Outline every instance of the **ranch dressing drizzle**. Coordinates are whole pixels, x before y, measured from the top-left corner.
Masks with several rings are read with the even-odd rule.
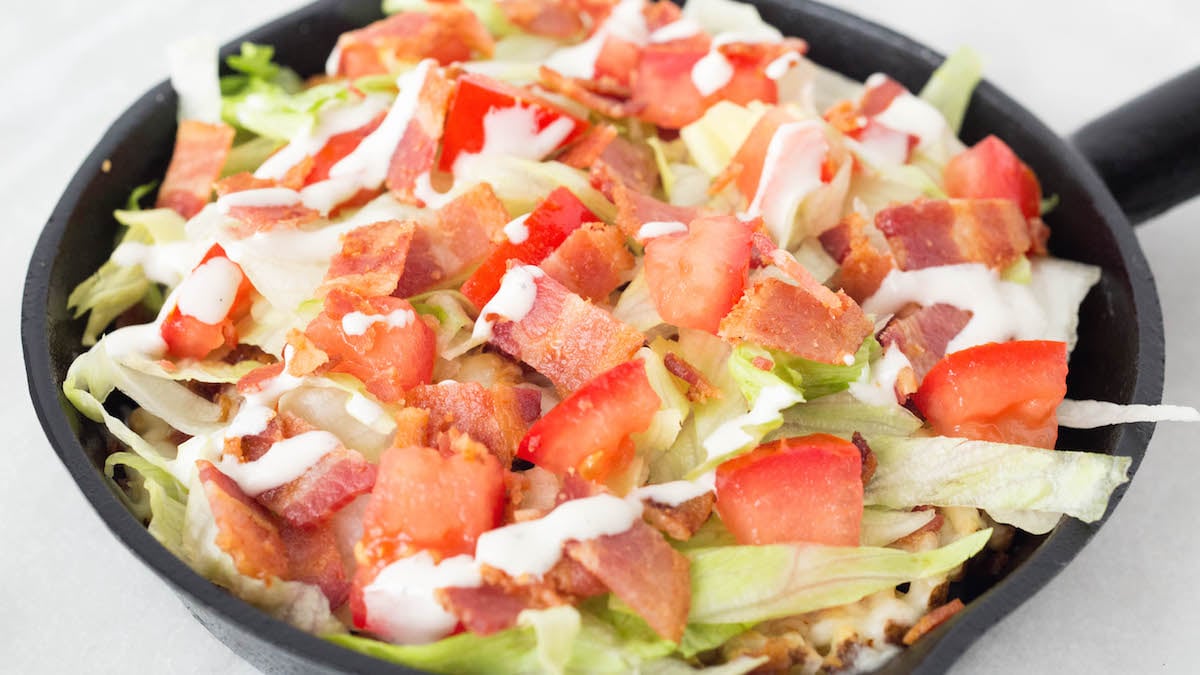
[[[226,457],[219,462],[218,468],[237,483],[247,495],[253,497],[297,479],[328,453],[340,446],[338,438],[328,431],[310,431],[273,444],[259,459],[249,462],[239,462],[236,458]]]
[[[243,275],[237,265],[226,257],[217,256],[200,265],[180,284],[176,296],[176,305],[182,314],[191,316],[206,324],[213,325],[221,323],[227,316],[234,302]]]
[[[455,159],[452,170],[456,177],[470,174],[474,166],[483,158],[490,156],[507,156],[538,160],[542,159],[560,145],[576,126],[573,119],[563,116],[539,130],[536,109],[532,107],[515,106],[490,109],[483,117],[484,143],[477,153],[462,153]]]
[[[530,214],[526,213],[513,219],[503,227],[503,232],[510,243],[517,244],[524,243],[528,238],[529,234],[529,230],[525,223]]]
[[[747,413],[726,421],[717,427],[702,443],[709,461],[716,460],[731,454],[756,441],[755,437],[745,431],[745,427],[753,427],[769,423],[777,419],[782,411],[796,404],[804,402],[803,396],[787,385],[775,385],[762,389],[752,409]]]
[[[482,308],[472,334],[473,339],[486,341],[491,338],[493,325],[496,319],[501,318],[516,322],[521,321],[532,309],[536,300],[537,290],[536,279],[545,275],[541,269],[534,266],[523,265],[510,268],[502,279],[499,290]]]
[[[111,258],[117,265],[124,267],[141,266],[146,277],[152,281],[174,287],[189,274],[201,256],[196,242],[188,241],[173,241],[153,244],[137,242],[123,242],[113,252]]]
[[[747,212],[749,217],[761,216],[776,241],[783,243],[790,237],[797,211],[807,195],[822,185],[821,168],[828,151],[828,145],[820,122],[809,120],[784,124],[777,129],[768,146],[756,192]]]
[[[864,369],[859,381],[850,383],[848,390],[853,397],[866,404],[883,406],[897,403],[895,388],[897,379],[904,368],[911,368],[911,363],[905,354],[893,343],[886,348],[882,358]]]
[[[268,179],[282,179],[287,172],[308,156],[316,154],[325,146],[331,137],[360,128],[368,124],[380,113],[387,109],[387,100],[385,96],[373,95],[364,98],[361,102],[324,107],[319,114],[319,121],[314,128],[301,133],[280,149],[265,160],[254,173],[254,177]]]
[[[655,503],[672,507],[676,507],[690,500],[715,490],[715,471],[711,471],[702,475],[694,481],[680,480],[640,487],[632,491],[629,498],[641,500],[649,500]]]
[[[887,108],[873,117],[875,121],[893,130],[915,135],[919,140],[916,148],[924,148],[940,142],[949,131],[945,119],[939,111],[927,102],[906,91],[896,97]],[[869,89],[878,86],[886,76],[876,73],[868,78],[864,86]]]
[[[504,571],[515,578],[526,574],[539,577],[551,569],[560,559],[564,544],[570,540],[586,540],[627,531],[642,515],[641,501],[627,500],[608,494],[566,501],[541,519],[501,527],[480,535],[476,547],[476,561]]]
[[[434,641],[451,633],[459,621],[457,617],[443,608],[435,598],[435,590],[448,587],[478,587],[482,582],[478,566],[470,556],[462,555],[444,559],[435,563],[429,551],[422,551],[414,555],[399,559],[385,567],[363,591],[363,599],[366,606],[369,630],[389,642],[400,644],[421,644]]]
[[[690,17],[682,17],[677,20],[661,27],[649,34],[648,41],[653,44],[669,42],[688,38],[700,33],[703,29],[699,23]]]
[[[656,237],[679,233],[686,233],[688,229],[687,225],[681,222],[675,221],[652,221],[644,223],[638,230],[636,238],[643,242]]]
[[[377,323],[384,323],[390,328],[401,328],[410,325],[415,319],[414,311],[406,309],[396,309],[385,315],[367,314],[356,311],[348,313],[342,319],[342,329],[348,335],[357,336],[365,334],[370,326]]]
[[[292,189],[279,187],[272,187],[240,191],[227,194],[219,198],[216,203],[217,212],[227,216],[234,207],[267,207],[290,206],[297,204],[301,201],[300,193]]]

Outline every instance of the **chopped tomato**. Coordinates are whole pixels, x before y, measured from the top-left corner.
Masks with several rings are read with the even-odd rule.
[[[643,362],[634,359],[619,365],[590,380],[532,425],[519,447],[517,456],[559,474],[576,473],[587,480],[602,482],[626,468],[633,458],[634,450],[630,435],[647,429],[661,402],[648,380]]]
[[[938,434],[1053,449],[1058,433],[1056,410],[1066,395],[1067,351],[1065,343],[1052,341],[1014,341],[981,345],[947,355],[928,372],[912,401]]]
[[[1037,217],[1040,212],[1041,190],[1037,178],[1031,169],[1021,161],[1009,146],[996,136],[989,136],[974,146],[951,159],[943,170],[947,196],[961,198],[1001,198],[1016,201],[1026,219]]]
[[[540,132],[561,119],[569,119],[573,126],[558,147],[562,147],[582,134],[589,127],[588,123],[525,89],[477,73],[468,73],[461,76],[447,115],[443,136],[443,146],[438,168],[443,171],[451,171],[460,153],[478,153],[485,145],[486,116],[492,111],[513,108],[523,108],[531,111],[537,128],[532,131]],[[508,133],[513,133],[512,129],[504,129]]]
[[[305,335],[330,357],[332,371],[348,373],[362,380],[370,392],[385,402],[401,400],[404,390],[430,381],[436,353],[436,337],[433,331],[416,313],[406,300],[388,296],[366,298],[335,288],[326,297],[323,311],[306,328]]]
[[[473,554],[477,537],[498,525],[503,511],[505,490],[503,476],[504,471],[496,457],[480,444],[469,441],[462,451],[446,454],[429,447],[397,447],[385,451],[381,458],[377,480],[364,516],[360,560],[367,568],[378,562],[388,562],[421,550],[428,550],[447,557],[463,554]]]
[[[825,433],[796,438],[781,439],[719,465],[716,478],[716,508],[724,524],[741,544],[756,545],[795,542],[807,542],[839,546],[858,546],[863,508],[862,458],[859,448],[847,441]]]
[[[716,332],[721,320],[741,297],[747,283],[751,252],[751,232],[748,226],[732,216],[698,218],[692,222],[687,232],[653,238],[645,246],[645,273],[651,296],[660,315],[667,322],[681,327]]]
[[[509,260],[518,260],[527,264],[536,265],[546,258],[575,230],[585,223],[600,220],[566,187],[558,187],[524,220],[525,239],[517,243],[507,239],[494,246],[490,254],[462,286],[462,293],[478,307],[482,308],[498,291]]]
[[[183,313],[177,304],[167,315],[160,326],[160,332],[170,355],[179,358],[202,359],[215,350],[224,347],[233,347],[238,343],[234,323],[249,310],[253,287],[239,266],[229,259],[220,245],[213,245],[193,271],[194,272],[214,259],[219,258],[231,265],[238,278],[235,296],[223,318],[215,323],[209,323],[195,316]]]
[[[673,46],[661,44],[651,44],[644,47],[634,80],[633,101],[639,110],[638,118],[667,129],[678,129],[699,118],[705,112],[705,100],[693,82],[690,74],[693,67],[705,54],[705,49],[679,50]]]

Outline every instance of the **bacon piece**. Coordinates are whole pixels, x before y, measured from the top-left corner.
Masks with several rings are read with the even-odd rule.
[[[415,62],[432,57],[442,65],[469,60],[476,54],[483,57],[490,57],[494,48],[494,42],[487,30],[469,8],[457,2],[436,2],[430,4],[425,11],[398,13],[359,29],[342,34],[338,41],[339,58],[337,74],[350,79],[391,72],[396,64],[403,62]]]
[[[302,527],[320,523],[358,496],[371,491],[376,477],[376,467],[356,451],[339,446],[324,456],[297,479],[261,494],[257,498],[259,502],[293,526]]]
[[[493,240],[508,221],[508,213],[488,183],[480,183],[441,208],[432,222],[420,222],[416,224],[403,273],[393,294],[399,297],[408,297],[455,280],[481,261],[491,250]]]
[[[721,391],[712,385],[704,375],[696,368],[673,352],[667,352],[663,359],[665,368],[673,375],[688,384],[687,398],[693,402],[702,402],[714,398],[721,398]]]
[[[430,414],[426,444],[432,444],[432,436],[453,427],[486,446],[500,461],[502,466],[509,466],[516,451],[516,447],[527,428],[514,387],[496,384],[490,390],[475,382],[449,382],[441,384],[416,386],[405,394],[406,405],[428,410]]]
[[[630,141],[619,136],[615,127],[606,124],[594,126],[560,156],[558,161],[580,169],[591,169],[593,184],[606,185],[617,179],[633,190],[650,194],[659,184],[658,168],[652,151],[648,146]]]
[[[338,550],[333,530],[327,525],[315,528],[297,528],[284,523],[280,528],[281,536],[287,551],[288,569],[286,578],[318,586],[329,601],[330,608],[336,609],[346,602],[350,589],[350,584],[342,558]]]
[[[266,581],[273,577],[286,577],[288,570],[288,558],[283,540],[269,513],[245,494],[235,482],[206,460],[199,460],[196,464],[200,481],[212,512],[217,530],[215,545],[230,555],[239,573]]]
[[[1004,269],[1031,247],[1028,224],[1015,202],[1005,199],[950,199],[946,200],[919,200],[913,203],[889,207],[876,213],[875,226],[887,237],[898,265],[903,270],[913,270],[942,265],[977,262],[996,269]]]
[[[268,188],[277,186],[276,180],[259,178],[248,172],[241,172],[218,180],[212,186],[218,198],[222,197],[228,194],[250,190]]]
[[[930,632],[963,609],[964,605],[960,599],[956,598],[954,600],[931,611],[925,615],[903,636],[902,641],[904,645],[911,646],[924,635]]]
[[[972,317],[972,313],[947,304],[940,303],[907,311],[903,311],[891,320],[879,334],[879,341],[885,348],[893,344],[903,352],[911,364],[918,384],[935,364],[945,355],[948,343],[962,330]]]
[[[247,462],[257,460],[268,451],[273,444],[285,439],[282,423],[277,417],[273,417],[262,432],[255,434],[236,437],[228,437],[224,439],[223,448],[223,455],[237,457],[240,461]]]
[[[568,542],[565,548],[567,555],[576,560],[638,614],[662,637],[678,643],[682,637],[690,607],[690,580],[688,559],[668,545],[662,535],[640,520],[624,533],[604,536],[595,539]]]
[[[357,228],[341,236],[341,249],[332,259],[323,288],[340,288],[364,295],[389,295],[394,291],[404,270],[408,252],[414,234],[415,224],[411,222],[391,220],[378,222]]]
[[[865,486],[871,480],[878,466],[878,461],[876,456],[873,452],[864,436],[859,431],[853,432],[851,442],[860,450],[862,470],[861,479]]]
[[[571,291],[592,302],[601,303],[607,302],[609,294],[628,279],[636,261],[625,245],[625,237],[617,227],[597,222],[585,224],[571,233],[554,252],[543,261],[540,266],[546,274],[560,282]]]
[[[876,292],[889,272],[895,268],[895,261],[890,252],[879,252],[865,233],[866,223],[860,215],[852,213],[836,226],[820,234],[819,239],[825,249],[839,264],[839,269],[830,281],[830,286],[839,287],[857,302],[862,302]]]
[[[532,607],[528,598],[498,586],[483,585],[476,587],[451,587],[439,589],[435,592],[435,597],[445,610],[455,615],[466,630],[479,635],[489,635],[515,626],[519,613]]]
[[[794,286],[773,277],[764,277],[753,283],[742,298],[722,321],[718,333],[724,339],[736,342],[749,342],[771,349],[778,349],[813,361],[844,365],[846,357],[852,357],[873,328],[871,322],[853,300],[843,292],[834,293],[816,283],[806,286]]]
[[[652,500],[646,500],[642,518],[650,525],[661,532],[677,540],[686,541],[692,537],[711,515],[715,501],[715,494],[710,492],[675,506],[661,504]]]
[[[421,84],[415,112],[392,155],[386,181],[387,188],[402,202],[423,206],[423,201],[413,194],[419,177],[428,174],[433,167],[451,95],[453,91],[453,85],[437,68],[430,68]]]
[[[498,0],[498,4],[508,20],[526,32],[538,35],[555,38],[570,38],[581,33],[584,28],[581,15],[574,3],[567,0]]]
[[[210,124],[194,120],[184,120],[179,123],[172,157],[156,200],[156,207],[173,209],[185,218],[190,218],[200,211],[209,201],[214,183],[219,177],[233,143],[234,129],[224,123]]]
[[[595,306],[568,290],[559,282],[547,276],[536,279],[537,291],[533,307],[520,321],[498,320],[493,327],[492,343],[509,355],[526,363],[550,379],[561,393],[569,393],[594,377],[628,360],[645,341],[642,333],[613,317],[609,312]]]
[[[532,387],[513,387],[512,390],[516,405],[522,419],[527,425],[531,424],[541,417],[542,411],[542,393],[539,389]]]
[[[689,223],[701,214],[701,210],[691,207],[677,206],[666,203],[651,196],[628,187],[614,170],[601,160],[594,166],[591,178],[593,185],[613,201],[617,209],[616,224],[627,237],[635,238],[641,226],[647,222],[675,222]]]
[[[228,215],[239,222],[228,227],[229,232],[239,238],[248,237],[256,233],[299,228],[320,218],[320,212],[300,203],[291,205],[269,206],[234,206],[229,209]]]
[[[559,162],[578,169],[587,170],[600,158],[606,149],[619,134],[617,129],[609,124],[596,124],[591,127],[563,152],[558,158]]]
[[[620,88],[605,87],[600,83],[565,76],[542,65],[539,69],[539,83],[548,90],[564,96],[607,117],[618,119],[628,117],[630,113],[628,100],[629,92]]]

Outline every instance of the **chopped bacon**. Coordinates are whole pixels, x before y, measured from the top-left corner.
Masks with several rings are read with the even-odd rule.
[[[972,316],[971,312],[946,304],[939,303],[907,312],[903,311],[891,320],[879,334],[879,341],[885,347],[893,344],[903,352],[912,366],[917,384],[921,382],[929,371],[945,355],[947,345],[965,326]]]
[[[506,522],[522,522],[543,516],[555,507],[563,483],[556,474],[540,467],[534,466],[526,470],[518,472],[509,472],[506,477],[509,501],[508,505],[510,512],[506,518]]]
[[[555,38],[570,38],[581,33],[584,28],[581,15],[574,2],[567,0],[498,0],[498,4],[508,21],[525,31],[532,34]]]
[[[874,475],[878,465],[878,461],[876,456],[873,452],[864,436],[860,432],[856,431],[852,434],[851,442],[860,450],[862,470],[861,468],[861,479],[864,486],[868,483]]]
[[[685,541],[691,538],[708,519],[712,512],[715,501],[714,493],[710,492],[675,506],[666,505],[646,499],[643,519],[651,526],[676,540]]]
[[[677,206],[669,204],[627,186],[611,168],[601,160],[594,167],[592,173],[592,183],[613,201],[617,209],[616,224],[627,237],[635,238],[641,226],[647,222],[676,222],[689,223],[700,215],[700,210],[692,207]]]
[[[839,269],[829,283],[834,287],[839,287],[857,302],[862,302],[876,292],[889,272],[895,268],[895,262],[890,252],[879,252],[865,233],[866,222],[856,213],[851,213],[836,226],[822,233],[819,239],[824,248],[839,264]]]
[[[892,206],[877,212],[875,226],[887,237],[900,270],[913,270],[942,265],[979,262],[995,269],[1006,268],[1031,247],[1028,225],[1018,205],[1009,199],[950,199],[946,200],[921,200],[908,204]]]
[[[521,321],[498,320],[493,327],[492,343],[511,356],[525,362],[550,379],[561,393],[569,393],[594,377],[628,360],[645,341],[642,333],[569,291],[559,282],[544,275],[536,279],[537,291],[533,307]]]
[[[300,203],[289,205],[263,206],[232,206],[227,214],[238,223],[228,226],[229,232],[234,236],[240,238],[248,237],[256,233],[299,228],[320,218],[320,212]]]
[[[421,408],[407,407],[395,412],[392,416],[398,426],[392,440],[392,447],[422,446],[428,436],[430,417],[429,411]]]
[[[910,646],[917,642],[921,637],[930,632],[952,617],[964,608],[963,602],[957,598],[931,611],[925,615],[902,637],[903,645]]]
[[[605,303],[612,291],[628,280],[635,263],[634,257],[625,246],[625,237],[618,228],[603,223],[595,222],[586,224],[571,233],[540,265],[546,274],[560,282],[571,291],[592,302]]]
[[[407,405],[428,410],[430,415],[427,439],[438,432],[453,427],[486,446],[500,461],[502,466],[509,466],[518,444],[528,427],[523,417],[515,388],[500,383],[488,389],[475,382],[447,382],[442,384],[418,386],[408,391],[405,397]]]
[[[418,179],[423,175],[427,175],[433,167],[443,129],[445,118],[454,85],[437,68],[430,68],[420,86],[416,108],[391,158],[386,181],[387,188],[402,202],[423,206],[423,201],[414,194]],[[439,7],[443,5],[438,3],[432,6]]]
[[[638,614],[663,638],[677,642],[682,638],[690,606],[691,592],[688,559],[669,545],[659,532],[639,520],[624,533],[582,541],[570,541],[566,546],[566,554],[576,560]]]
[[[372,490],[376,476],[376,467],[355,451],[340,446],[324,456],[297,479],[259,495],[258,501],[293,526],[300,527],[310,526],[322,522],[356,497]]]
[[[341,236],[341,249],[333,258],[325,278],[324,288],[336,287],[356,292],[365,296],[391,294],[395,289],[405,268],[408,251],[413,238],[415,226],[412,222],[390,220],[377,222],[357,228]]]
[[[289,565],[286,578],[318,586],[329,601],[330,607],[336,609],[346,602],[349,595],[350,585],[343,560],[338,550],[334,531],[328,526],[299,528],[283,523],[280,528],[281,536],[287,551]]]
[[[489,58],[494,47],[494,40],[470,8],[456,2],[431,2],[426,11],[397,13],[360,29],[343,33],[339,39],[337,48],[340,55],[336,73],[350,79],[391,72],[400,62],[415,62],[431,57],[444,66],[457,61],[468,61],[475,55]]]
[[[702,402],[714,398],[721,398],[721,391],[710,383],[703,373],[673,352],[668,352],[663,359],[665,368],[673,375],[688,384],[687,398],[693,402]]]
[[[596,124],[591,127],[573,143],[556,159],[560,162],[578,169],[587,170],[599,159],[608,147],[619,134],[618,130],[610,124]]]
[[[272,179],[259,178],[248,172],[241,172],[218,180],[212,186],[218,198],[222,197],[228,194],[250,190],[277,187],[277,182]]]
[[[834,293],[824,288],[794,286],[776,278],[766,277],[754,282],[739,302],[721,322],[719,336],[735,342],[749,342],[771,349],[778,349],[807,359],[830,364],[844,364],[846,358],[854,355],[863,341],[872,331],[872,324],[855,301],[842,292]]]
[[[264,580],[287,576],[288,562],[285,544],[269,513],[245,494],[235,482],[206,460],[199,460],[196,464],[200,480],[213,515],[217,531],[215,545],[230,555],[238,572],[244,575]]]
[[[225,437],[223,445],[223,454],[227,456],[233,456],[244,462],[255,461],[267,452],[273,444],[285,438],[282,424],[277,416],[269,420],[265,429],[259,433],[237,437]]]
[[[533,607],[529,599],[521,594],[495,585],[483,585],[475,587],[450,587],[438,589],[435,593],[435,597],[445,610],[456,616],[466,630],[479,635],[489,635],[515,626],[520,612]]]
[[[548,90],[564,96],[586,107],[607,117],[618,119],[629,116],[628,91],[620,88],[605,87],[600,83],[565,76],[542,65],[539,69],[539,83]]]
[[[409,297],[454,280],[482,260],[492,248],[492,241],[508,221],[508,215],[503,204],[497,197],[489,184],[481,182],[441,208],[432,222],[417,223],[409,249],[405,267],[394,295],[401,297]]]
[[[182,120],[178,126],[173,154],[157,198],[156,207],[173,209],[185,218],[190,218],[200,211],[209,201],[213,184],[219,177],[233,143],[235,133],[233,128],[222,123],[210,124],[193,120]]]
[[[236,387],[239,393],[243,394],[261,392],[268,381],[280,375],[283,371],[285,366],[284,362],[279,362],[265,365],[252,370],[238,380]]]
[[[559,158],[561,162],[580,169],[591,169],[592,182],[607,194],[611,192],[611,184],[617,180],[636,192],[651,193],[659,184],[658,168],[651,150],[647,145],[635,143],[619,136],[616,129],[610,125],[596,125]]]

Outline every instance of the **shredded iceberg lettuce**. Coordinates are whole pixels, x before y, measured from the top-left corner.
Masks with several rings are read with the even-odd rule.
[[[949,56],[934,72],[920,93],[921,98],[939,110],[952,130],[957,133],[960,129],[974,89],[982,78],[983,66],[979,55],[973,50],[967,47],[962,47]]]

